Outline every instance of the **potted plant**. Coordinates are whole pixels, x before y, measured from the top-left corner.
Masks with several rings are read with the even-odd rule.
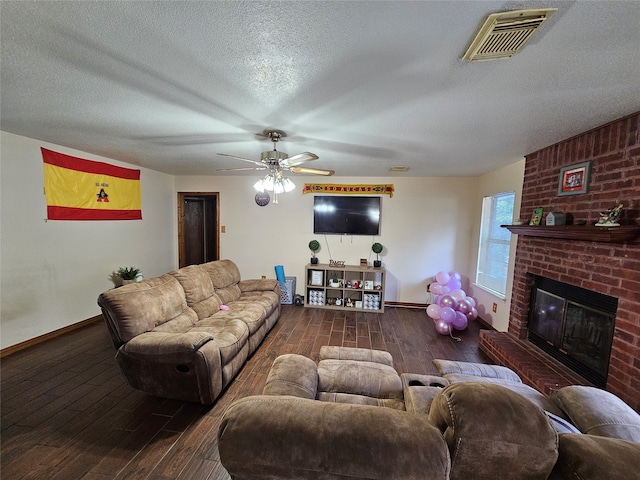
[[[340,286],[340,282],[338,276],[338,274],[334,272],[329,282],[329,286],[334,288],[338,288]]]
[[[140,269],[136,267],[121,267],[116,271],[116,275],[122,279],[122,285],[124,285],[136,282],[137,278],[141,273]]]
[[[320,248],[320,244],[317,240],[313,240],[309,242],[308,246],[310,250],[311,250],[313,255],[311,259],[311,264],[318,264],[318,259],[315,254]]]
[[[376,260],[374,260],[374,267],[378,268],[381,267],[381,262],[379,259],[379,255],[382,251],[383,249],[383,245],[377,242],[371,246],[373,252],[376,253]]]

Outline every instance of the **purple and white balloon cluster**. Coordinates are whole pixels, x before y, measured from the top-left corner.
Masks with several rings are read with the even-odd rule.
[[[475,300],[469,296],[462,290],[461,275],[456,271],[449,272],[439,271],[436,276],[436,281],[430,285],[430,292],[435,295],[433,303],[428,306],[426,310],[429,317],[433,319],[435,326],[437,332],[443,335],[449,335],[453,329],[459,330],[463,330],[467,328],[468,322],[477,318],[478,314]]]

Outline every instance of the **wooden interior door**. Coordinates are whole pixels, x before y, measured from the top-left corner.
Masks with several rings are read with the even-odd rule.
[[[178,233],[179,255],[179,267],[203,263],[219,259],[219,198],[218,193],[184,192],[178,192]]]

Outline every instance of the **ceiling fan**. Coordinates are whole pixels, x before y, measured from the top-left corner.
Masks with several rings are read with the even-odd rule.
[[[320,158],[316,155],[309,152],[305,152],[289,157],[288,154],[277,150],[276,146],[278,141],[282,138],[286,137],[286,133],[280,130],[266,130],[263,135],[269,137],[273,143],[273,150],[265,151],[261,153],[261,160],[258,161],[223,153],[218,153],[218,155],[229,157],[254,164],[254,167],[226,169],[218,169],[220,171],[259,170],[284,170],[302,174],[311,174],[329,176],[334,174],[335,170],[329,170],[301,167],[298,165]]]
[[[263,135],[269,137],[273,143],[273,150],[266,151],[262,152],[260,161],[253,160],[228,154],[218,153],[218,155],[229,157],[254,164],[254,166],[250,167],[226,169],[220,169],[217,171],[267,170],[268,172],[266,176],[255,183],[254,188],[260,192],[264,192],[266,190],[274,192],[274,203],[277,204],[277,194],[284,193],[294,190],[295,186],[291,180],[285,176],[283,172],[329,176],[335,174],[334,170],[328,170],[305,167],[300,165],[306,162],[318,159],[318,156],[309,152],[305,152],[289,157],[288,154],[277,150],[276,146],[278,141],[287,135],[282,130],[265,130]]]

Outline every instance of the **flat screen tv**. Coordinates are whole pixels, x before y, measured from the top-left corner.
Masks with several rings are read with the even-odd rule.
[[[379,235],[380,229],[381,201],[380,197],[374,196],[314,196],[314,234],[364,235],[374,236]]]

